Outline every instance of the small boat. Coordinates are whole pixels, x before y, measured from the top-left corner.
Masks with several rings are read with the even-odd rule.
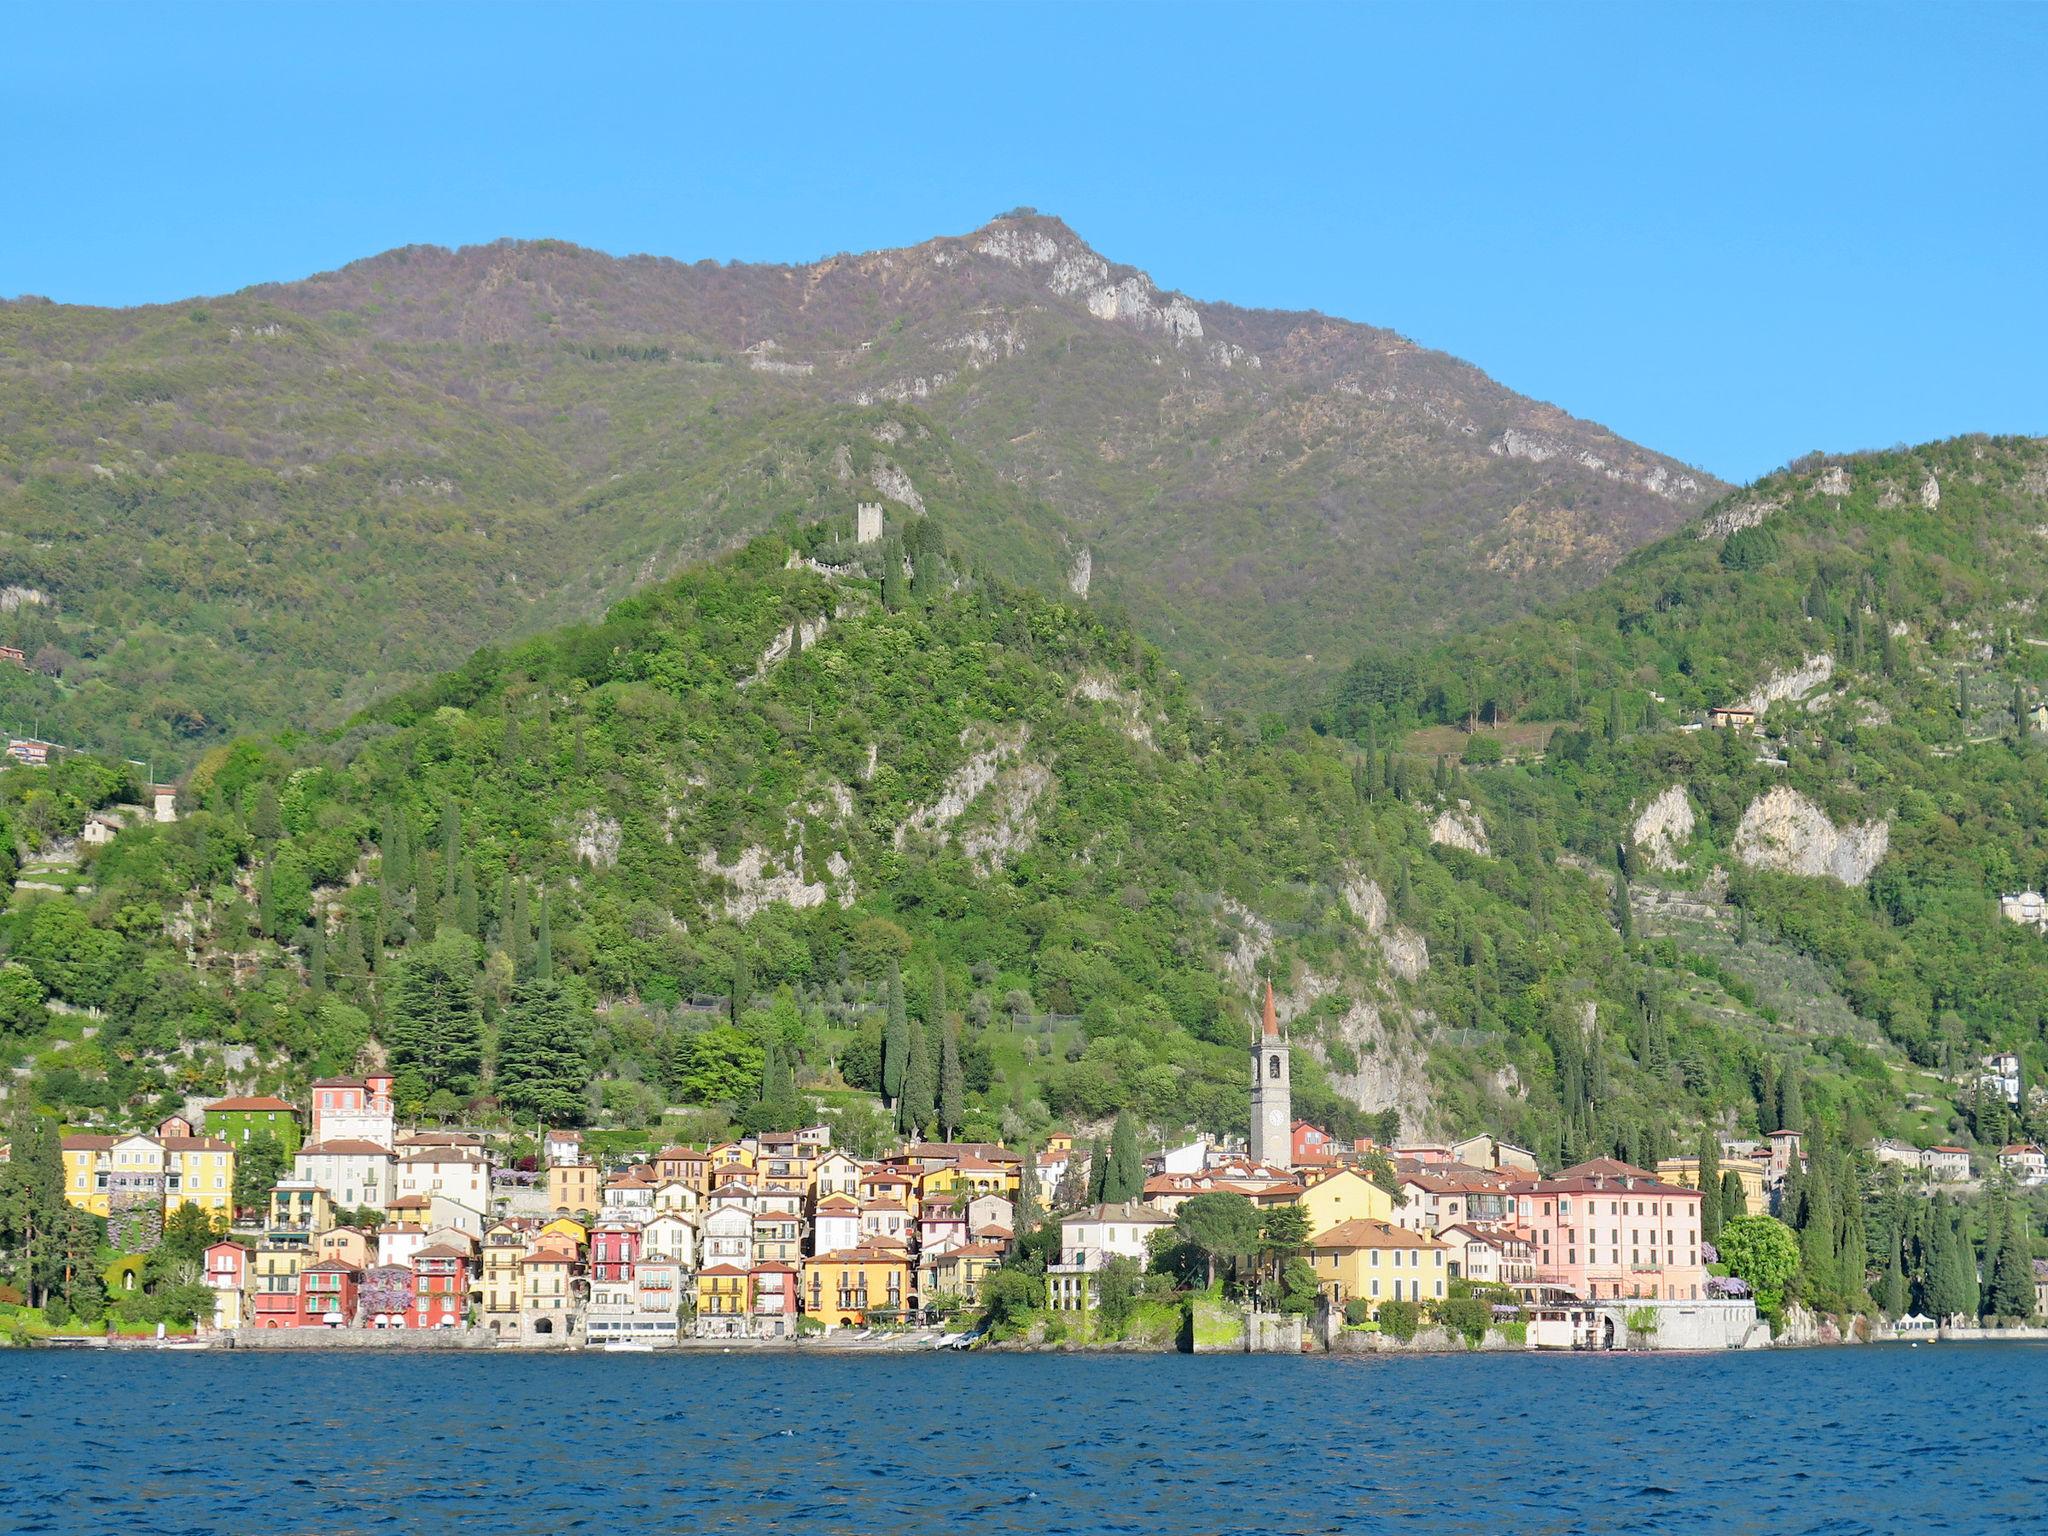
[[[604,1342],[601,1347],[602,1352],[620,1352],[641,1353],[652,1352],[653,1348],[651,1342],[643,1339],[615,1339]]]

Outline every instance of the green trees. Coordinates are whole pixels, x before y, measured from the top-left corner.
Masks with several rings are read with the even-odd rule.
[[[1174,1230],[1177,1240],[1200,1254],[1206,1267],[1208,1285],[1215,1285],[1219,1264],[1227,1276],[1234,1276],[1237,1266],[1250,1260],[1259,1250],[1263,1228],[1259,1209],[1243,1196],[1225,1191],[1197,1194],[1183,1203],[1176,1213]]]
[[[475,982],[475,957],[472,942],[453,931],[409,951],[399,968],[382,1032],[390,1053],[390,1065],[405,1097],[416,1106],[442,1090],[458,1096],[475,1092],[483,1062],[483,1019]]]
[[[1126,1111],[1119,1114],[1114,1123],[1103,1176],[1097,1198],[1103,1202],[1120,1203],[1136,1199],[1143,1191],[1143,1167],[1134,1118]]]
[[[267,1132],[258,1132],[237,1149],[232,1199],[237,1210],[262,1210],[267,1206],[270,1191],[290,1168],[290,1161],[275,1138]]]
[[[1105,1260],[1092,1279],[1097,1323],[1104,1337],[1121,1338],[1135,1306],[1142,1272],[1136,1261],[1123,1255],[1113,1255]]]
[[[936,1111],[936,1065],[933,1059],[929,1032],[924,1026],[907,1026],[910,1040],[902,1087],[900,1124],[905,1133],[913,1137],[920,1137],[931,1124]]]
[[[1776,1314],[1785,1302],[1787,1291],[1800,1266],[1800,1247],[1793,1232],[1774,1217],[1745,1215],[1725,1221],[1717,1247],[1731,1274],[1747,1282],[1761,1312]]]
[[[2036,1313],[2034,1283],[2029,1246],[2019,1212],[2012,1203],[2007,1202],[2003,1214],[2004,1226],[1997,1256],[1990,1275],[1986,1299],[1986,1313],[2002,1318],[2023,1319]]]
[[[1724,1219],[1724,1208],[1719,1163],[1719,1141],[1710,1126],[1702,1129],[1699,1143],[1697,1184],[1702,1194],[1702,1238],[1708,1242],[1716,1241]]]
[[[678,1091],[687,1102],[703,1104],[744,1104],[753,1097],[763,1075],[764,1051],[746,1032],[730,1025],[719,1025],[696,1034],[689,1042],[684,1067],[678,1078]]]
[[[887,1015],[883,1043],[882,1066],[882,1091],[884,1098],[893,1105],[899,1105],[910,1054],[910,1037],[899,962],[891,959],[885,990]]]
[[[61,1270],[59,1235],[65,1224],[64,1179],[57,1124],[36,1108],[26,1092],[13,1093],[7,1123],[10,1158],[0,1165],[0,1254],[30,1305],[40,1305]]]
[[[496,1058],[495,1089],[502,1106],[518,1120],[556,1127],[581,1124],[585,1114],[584,1092],[588,1084],[589,1011],[561,980],[537,978],[517,985],[499,1024]]]
[[[1737,1215],[1748,1214],[1747,1194],[1740,1175],[1732,1169],[1723,1174],[1721,1184],[1721,1208],[1720,1217],[1722,1224]]]
[[[957,1133],[965,1112],[966,1087],[956,1034],[950,1025],[943,1023],[940,1027],[942,1040],[939,1077],[938,1112],[942,1139],[952,1140]]]

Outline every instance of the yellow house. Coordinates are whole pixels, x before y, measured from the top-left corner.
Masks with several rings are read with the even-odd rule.
[[[1392,1196],[1357,1169],[1341,1168],[1309,1185],[1293,1203],[1307,1215],[1309,1232],[1322,1232],[1351,1220],[1391,1221],[1395,1209]]]
[[[979,1301],[982,1282],[986,1275],[999,1264],[1005,1251],[1000,1244],[986,1242],[972,1242],[919,1259],[920,1300],[928,1305],[935,1297],[945,1295],[956,1296],[971,1304]]]
[[[1440,1302],[1446,1297],[1447,1246],[1431,1235],[1392,1225],[1384,1220],[1353,1219],[1311,1237],[1307,1250],[1320,1290],[1340,1307],[1352,1301],[1363,1301],[1374,1318],[1384,1301]]]
[[[317,1234],[312,1249],[318,1262],[338,1261],[365,1271],[376,1262],[376,1245],[364,1231],[352,1227],[339,1227]]]
[[[335,1226],[332,1203],[326,1191],[307,1180],[283,1180],[272,1188],[266,1230],[274,1236],[288,1234],[309,1245],[317,1233],[330,1230]]]
[[[587,1248],[589,1240],[588,1228],[583,1224],[569,1217],[558,1217],[543,1225],[539,1235],[543,1239],[553,1236],[567,1239],[579,1250]]]
[[[963,1156],[957,1160],[926,1170],[918,1180],[918,1209],[954,1204],[956,1195],[971,1198],[986,1194],[1013,1195],[1019,1180],[1016,1166],[996,1163],[976,1156]]]
[[[710,1147],[707,1152],[708,1165],[707,1172],[708,1187],[714,1188],[726,1178],[725,1170],[736,1167],[752,1169],[756,1166],[755,1154],[738,1142],[725,1142]]]
[[[185,1205],[197,1206],[211,1216],[232,1218],[235,1169],[235,1153],[226,1141],[211,1137],[173,1136],[161,1138],[165,1162],[165,1213],[167,1217]]]
[[[527,1312],[560,1312],[569,1310],[573,1305],[572,1282],[577,1253],[566,1241],[545,1234],[523,1257],[521,1263],[521,1301]],[[536,1331],[551,1331],[536,1324]]]
[[[109,1135],[78,1134],[62,1137],[60,1148],[65,1174],[65,1197],[69,1203],[103,1218],[111,1214],[108,1191],[112,1162],[112,1149],[119,1138]]]
[[[701,1333],[715,1335],[746,1332],[751,1310],[751,1278],[748,1271],[737,1266],[720,1264],[706,1267],[697,1273],[695,1284],[697,1330]]]
[[[517,1317],[522,1308],[522,1263],[526,1249],[526,1235],[517,1227],[500,1222],[486,1233],[483,1246],[481,1275],[484,1314],[495,1319],[494,1330],[504,1319]]]
[[[1724,1217],[1741,1214],[1756,1215],[1769,1214],[1765,1167],[1754,1159],[1731,1157],[1719,1160],[1722,1174],[1734,1172],[1740,1181],[1745,1196],[1745,1210],[1741,1212],[1724,1212]],[[1656,1166],[1657,1178],[1669,1183],[1693,1189],[1699,1189],[1699,1160],[1697,1156],[1665,1157]]]
[[[602,1207],[602,1178],[597,1165],[584,1163],[552,1164],[547,1171],[547,1205],[550,1210],[566,1215],[580,1214],[595,1215]]]
[[[863,1247],[804,1259],[799,1294],[804,1312],[827,1327],[861,1327],[873,1320],[906,1317],[913,1304],[911,1267],[905,1250]]]

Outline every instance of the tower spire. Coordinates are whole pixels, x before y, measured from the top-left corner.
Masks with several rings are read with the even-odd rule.
[[[1263,1036],[1269,1039],[1278,1037],[1278,1030],[1275,1000],[1271,983],[1269,979],[1266,984],[1263,1019]]]

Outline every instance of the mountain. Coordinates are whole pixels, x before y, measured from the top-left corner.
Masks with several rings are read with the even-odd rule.
[[[979,568],[1123,609],[1213,701],[1266,707],[1308,695],[1364,644],[1499,618],[1581,588],[1644,540],[1675,527],[1721,487],[1707,477],[1494,383],[1476,369],[1386,331],[1326,317],[1195,302],[1095,253],[1059,221],[1021,210],[968,235],[794,267],[618,259],[552,241],[392,251],[322,276],[221,297],[117,312],[21,300],[0,306],[0,641],[28,651],[42,671],[0,677],[4,724],[177,764],[244,729],[335,726],[373,700],[454,663],[476,645],[599,614],[611,600],[770,528],[789,530],[878,500],[898,523],[924,514]]]
[[[1340,733],[1455,748],[1471,763],[1548,735],[1548,751],[1471,774],[1484,817],[1539,822],[1591,868],[1621,869],[1652,932],[1666,915],[1728,954],[1730,932],[1776,940],[1818,967],[1814,984],[1788,994],[1789,1017],[1857,1076],[1881,1077],[1871,1047],[1910,1059],[1893,1091],[1922,1105],[1921,1140],[1974,1136],[1991,1146],[2042,1123],[2039,1100],[2012,1107],[1981,1089],[1980,1055],[2018,1052],[2031,1082],[2048,1069],[2048,936],[2009,917],[2000,900],[2048,885],[2048,441],[1968,438],[1887,452],[1803,461],[1719,502],[1690,527],[1634,555],[1590,593],[1536,616],[1414,656],[1379,651],[1358,658],[1337,691],[1324,725]]]
[[[1271,979],[1296,1050],[1296,1109],[1345,1133],[1499,1131],[1554,1156],[1614,1150],[1653,1160],[1719,1107],[1743,1102],[1755,1069],[1834,1071],[1736,977],[1623,944],[1607,885],[1563,854],[1542,822],[1499,823],[1483,856],[1447,834],[1473,788],[1420,760],[1375,758],[1308,729],[1242,738],[1205,711],[1156,650],[1100,610],[976,574],[927,521],[904,530],[912,568],[821,523],[743,550],[616,604],[603,621],[476,653],[461,669],[380,705],[331,742],[286,732],[210,750],[191,774],[179,823],[130,827],[66,872],[55,855],[91,805],[120,799],[122,775],[83,759],[0,775],[0,803],[37,870],[0,924],[0,1066],[70,1118],[123,1123],[200,1093],[300,1088],[312,1076],[388,1059],[410,1112],[461,1118],[590,1115],[627,1140],[807,1112],[778,1082],[839,1114],[846,1137],[873,1144],[892,1012],[958,1041],[957,1130],[1016,1138],[1133,1109],[1163,1132],[1244,1130],[1246,1054],[1261,983]],[[1887,1088],[1838,1076],[1856,1115],[1888,1125]],[[535,1018],[555,1053],[536,1069]],[[1681,1016],[1658,999],[1698,996]]]

